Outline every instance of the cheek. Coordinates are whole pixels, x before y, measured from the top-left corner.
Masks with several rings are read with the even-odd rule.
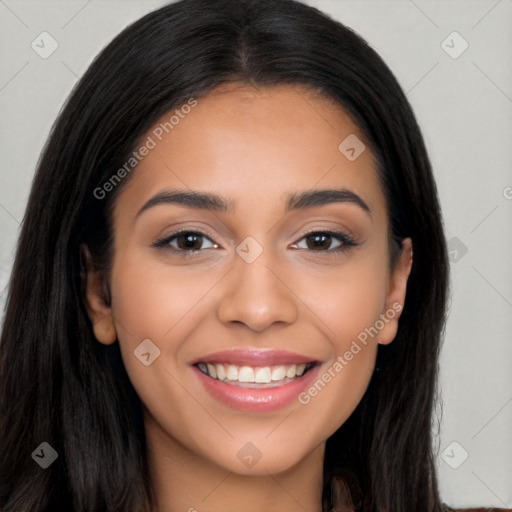
[[[342,283],[333,282],[330,297],[332,301],[323,301],[324,307],[318,309],[324,324],[324,332],[330,343],[331,349],[330,358],[321,367],[318,376],[310,387],[299,397],[299,401],[304,407],[304,413],[310,423],[311,431],[320,433],[323,440],[333,434],[349,417],[362,399],[373,374],[378,347],[375,326],[382,309],[382,294],[378,287],[360,287],[356,285],[357,279],[347,279]]]
[[[386,262],[373,255],[362,255],[357,259],[350,260],[336,269],[328,269],[314,275],[303,273],[296,279],[295,291],[311,311],[319,320],[324,334],[330,339],[333,346],[338,354],[345,352],[353,339],[375,324],[383,310],[385,304],[389,277]]]
[[[330,357],[322,366],[319,373],[312,386],[299,396],[299,400],[310,423],[311,431],[320,433],[325,438],[333,434],[346,420],[358,405],[367,388],[374,370],[377,351],[378,329],[385,301],[388,278],[386,259],[372,256],[351,261],[335,270],[322,275],[308,276],[303,273],[297,283],[297,295],[302,298],[308,307],[308,314],[322,331],[330,346]]]
[[[124,334],[123,338],[131,344],[136,343],[148,338],[167,344],[174,338],[173,333],[176,329],[188,324],[196,312],[197,307],[204,299],[208,292],[215,284],[218,279],[214,272],[192,266],[172,267],[161,261],[149,261],[147,255],[133,251],[130,256],[115,262],[112,277],[112,292],[113,312],[117,323]]]
[[[198,315],[204,314],[205,297],[208,291],[215,283],[211,273],[188,270],[180,271],[158,262],[148,263],[143,255],[134,250],[127,257],[116,259],[112,274],[112,309],[123,361],[128,374],[137,392],[144,402],[150,402],[156,398],[156,389],[168,389],[170,377],[166,370],[172,373],[174,367],[179,364],[180,348],[190,334],[198,325]],[[173,399],[176,404],[183,397],[177,394]]]
[[[198,315],[204,314],[205,295],[215,282],[210,274],[198,275],[197,271],[172,271],[169,266],[154,262],[150,264],[134,250],[129,257],[116,259],[112,274],[112,305],[122,359],[129,378],[143,405],[158,424],[165,425],[166,430],[175,434],[189,445],[197,445],[196,441],[186,434],[199,416],[211,431],[217,425],[207,417],[196,401],[192,400],[183,387],[183,375],[176,371],[181,367],[180,347],[198,324]],[[180,414],[169,414],[178,410]]]

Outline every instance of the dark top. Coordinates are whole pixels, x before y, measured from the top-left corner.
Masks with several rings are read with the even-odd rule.
[[[353,502],[351,493],[349,487],[343,478],[337,476],[332,478],[331,485],[332,505],[329,512],[355,512],[355,508]],[[484,508],[460,509],[453,509],[445,505],[446,512],[512,512],[512,509]]]

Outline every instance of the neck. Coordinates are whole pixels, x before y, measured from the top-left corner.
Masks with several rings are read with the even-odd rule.
[[[151,512],[225,512],[230,509],[239,512],[260,512],[277,509],[281,512],[294,512],[301,510],[321,512],[323,465],[325,443],[321,444],[294,466],[280,473],[257,475],[236,474],[193,452],[163,431],[153,420],[147,420],[146,428],[147,457],[152,488],[155,498],[155,508]]]

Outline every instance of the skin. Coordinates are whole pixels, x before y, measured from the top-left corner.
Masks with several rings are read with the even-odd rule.
[[[411,240],[407,239],[394,271],[390,270],[387,208],[369,145],[355,161],[349,161],[337,146],[351,133],[364,142],[362,134],[342,108],[304,88],[285,86],[260,89],[233,83],[208,94],[137,166],[117,199],[114,210],[114,257],[110,278],[111,308],[103,301],[101,276],[92,270],[88,272],[87,305],[98,341],[107,344],[119,341],[125,367],[143,405],[150,471],[159,511],[239,512],[321,510],[322,470],[325,442],[352,413],[366,390],[374,368],[378,344],[390,344],[396,335],[399,313],[393,317],[306,406],[297,401],[273,412],[246,412],[224,405],[205,392],[190,363],[205,355],[232,348],[288,350],[321,362],[319,377],[350,348],[352,341],[396,304],[403,304],[412,260]],[[168,188],[216,193],[235,203],[234,213],[195,209],[176,204],[160,204],[136,214],[154,194]],[[355,203],[339,202],[285,212],[285,194],[301,191],[346,188],[361,197],[371,210],[371,216]],[[205,233],[201,252],[187,258],[152,244],[164,236],[184,228]],[[328,230],[349,233],[359,245],[338,253],[331,251],[341,243],[334,238],[319,250],[305,235]],[[145,339],[150,339],[162,353],[150,366],[144,366],[134,355],[133,350]],[[264,251],[253,263],[247,263],[235,250],[248,235],[254,238]],[[236,455],[248,441],[255,445],[263,457],[253,466],[247,468]],[[171,246],[184,248],[175,238]]]

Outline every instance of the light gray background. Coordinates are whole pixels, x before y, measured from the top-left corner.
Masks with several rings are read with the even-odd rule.
[[[437,1],[409,0],[382,1],[308,0],[308,4],[318,7],[359,32],[384,58],[398,78],[414,108],[425,137],[438,184],[452,259],[452,294],[450,314],[441,361],[441,384],[443,407],[438,463],[443,501],[452,506],[512,506],[512,171],[512,0]],[[63,102],[94,57],[123,27],[167,1],[50,1],[0,0],[1,67],[0,72],[0,241],[0,305],[3,309],[14,248],[38,157]],[[60,45],[51,56],[43,60],[30,46],[46,30]],[[458,58],[451,58],[462,50],[466,41],[469,46]]]

